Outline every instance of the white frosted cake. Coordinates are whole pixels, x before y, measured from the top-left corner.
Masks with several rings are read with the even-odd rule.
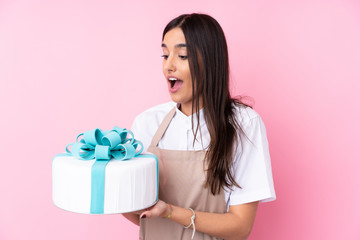
[[[66,146],[66,153],[56,155],[53,160],[52,167],[53,201],[56,206],[65,210],[79,213],[102,214],[110,214],[131,212],[147,208],[155,204],[158,199],[158,161],[155,155],[151,154],[141,154],[143,147],[140,141],[135,140],[132,132],[123,128],[115,127],[109,131],[97,129],[92,130],[79,134],[76,139],[76,143],[71,143]],[[78,139],[83,136],[81,140]]]
[[[138,157],[123,161],[111,159],[108,163],[105,169],[104,214],[121,213],[136,211],[149,207],[155,204],[157,200],[158,188],[157,163],[155,158],[142,157],[140,154]],[[65,210],[80,213],[90,213],[91,195],[91,169],[95,160],[83,161],[72,156],[60,155],[53,158],[52,169],[53,191],[53,201],[56,206]]]

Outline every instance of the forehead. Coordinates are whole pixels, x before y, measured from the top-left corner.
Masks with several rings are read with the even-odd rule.
[[[182,30],[179,28],[174,28],[166,33],[162,42],[162,47],[165,48],[186,48],[186,42],[185,37]]]

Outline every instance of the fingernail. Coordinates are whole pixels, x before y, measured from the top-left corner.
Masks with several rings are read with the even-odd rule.
[[[144,219],[142,218],[146,218],[146,217],[145,213],[141,218]]]

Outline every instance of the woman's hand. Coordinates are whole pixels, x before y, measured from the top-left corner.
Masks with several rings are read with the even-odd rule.
[[[134,212],[128,213],[123,213],[123,216],[129,220],[130,221],[137,225],[139,225],[139,216],[140,214],[140,218],[146,218],[163,217],[167,217],[170,212],[169,206],[163,201],[159,200],[156,204],[149,208],[148,208]]]
[[[145,209],[142,212],[141,210],[140,218],[148,218],[161,217],[165,217],[169,214],[170,210],[168,204],[161,200],[159,200],[156,204],[149,208]]]

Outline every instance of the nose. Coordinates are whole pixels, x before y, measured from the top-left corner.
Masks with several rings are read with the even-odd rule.
[[[170,54],[167,59],[164,60],[164,64],[163,66],[165,71],[168,72],[174,72],[176,69],[175,59],[171,56],[173,54]]]

